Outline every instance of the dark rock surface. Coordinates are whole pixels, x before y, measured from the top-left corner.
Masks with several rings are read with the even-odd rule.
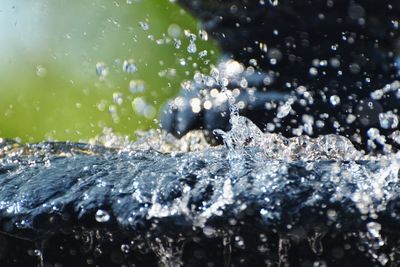
[[[24,146],[3,141],[0,151],[0,266],[9,266],[168,266],[288,266],[356,266],[364,266],[398,264],[400,209],[398,159],[384,159],[377,161],[299,161],[289,162],[265,159],[259,148],[246,148],[234,156],[223,147],[210,148],[199,152],[162,154],[154,150],[120,150],[74,143],[46,143]]]

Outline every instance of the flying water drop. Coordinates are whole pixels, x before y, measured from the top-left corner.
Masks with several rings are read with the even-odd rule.
[[[150,28],[148,23],[141,21],[140,20],[139,24],[141,28],[145,31],[149,30],[149,28]]]
[[[144,81],[140,80],[131,80],[129,84],[129,91],[133,94],[137,93],[141,93],[145,91],[145,85]]]
[[[284,105],[279,106],[277,116],[277,118],[283,118],[287,116],[290,112],[292,109],[291,105],[295,102],[294,101],[291,97],[290,99],[283,104]]]
[[[128,73],[129,74],[133,73],[137,71],[137,66],[134,60],[132,59],[127,59],[129,60],[124,60],[122,68],[124,72]]]
[[[103,210],[100,209],[96,211],[95,217],[96,221],[102,223],[108,222],[110,220],[110,216],[109,213]]]
[[[101,62],[100,62],[96,64],[96,73],[100,78],[104,78],[108,73],[108,68],[105,63]]]

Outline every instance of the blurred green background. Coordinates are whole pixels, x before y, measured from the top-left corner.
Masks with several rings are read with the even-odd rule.
[[[215,62],[217,51],[213,43],[209,41],[204,41],[198,36],[199,24],[186,12],[176,5],[167,0],[123,0],[119,1],[101,0],[78,1],[50,0],[0,0],[0,138],[18,138],[25,142],[36,142],[44,140],[68,140],[72,141],[87,140],[102,133],[105,127],[111,128],[117,133],[134,137],[134,130],[158,127],[156,120],[163,103],[178,92],[181,81],[190,80],[196,70],[207,71],[209,62]],[[188,53],[189,37],[185,30],[197,35],[195,53]],[[199,56],[200,51],[208,50],[207,56]]]

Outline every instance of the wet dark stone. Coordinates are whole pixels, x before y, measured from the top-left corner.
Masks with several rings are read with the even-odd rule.
[[[124,151],[71,143],[43,143],[29,146],[13,145],[0,156],[0,166],[4,171],[0,175],[0,266],[37,266],[42,261],[44,266],[135,266],[178,266],[180,259],[183,266],[263,266],[267,265],[314,266],[315,262],[325,263],[329,266],[379,266],[379,262],[398,263],[400,208],[398,174],[385,178],[380,188],[385,191],[381,198],[374,196],[375,192],[359,191],[370,196],[372,201],[367,213],[363,214],[353,198],[363,182],[357,175],[371,174],[372,178],[380,171],[391,167],[390,163],[383,161],[344,161],[286,162],[253,158],[258,153],[256,148],[248,148],[235,168],[227,158],[228,151],[222,147],[207,149],[201,152],[165,154],[154,151]],[[200,214],[221,201],[226,201],[201,222]],[[378,236],[372,236],[367,226],[372,222],[382,226]],[[150,211],[156,203],[169,209],[171,213],[162,215],[162,211]],[[355,166],[359,173],[348,173]],[[99,210],[110,217],[99,216]],[[378,245],[381,237],[385,244]],[[176,253],[172,258],[164,256]],[[344,193],[338,198],[338,192]]]

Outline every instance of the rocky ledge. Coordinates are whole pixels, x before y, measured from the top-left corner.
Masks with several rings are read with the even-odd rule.
[[[377,159],[333,160],[323,157],[317,160],[295,160],[273,159],[260,147],[243,147],[235,151],[221,146],[190,150],[165,153],[149,144],[117,147],[90,144],[50,142],[26,145],[3,140],[0,147],[0,266],[264,266],[362,266],[394,266],[400,262],[400,209],[399,158],[394,155]]]

